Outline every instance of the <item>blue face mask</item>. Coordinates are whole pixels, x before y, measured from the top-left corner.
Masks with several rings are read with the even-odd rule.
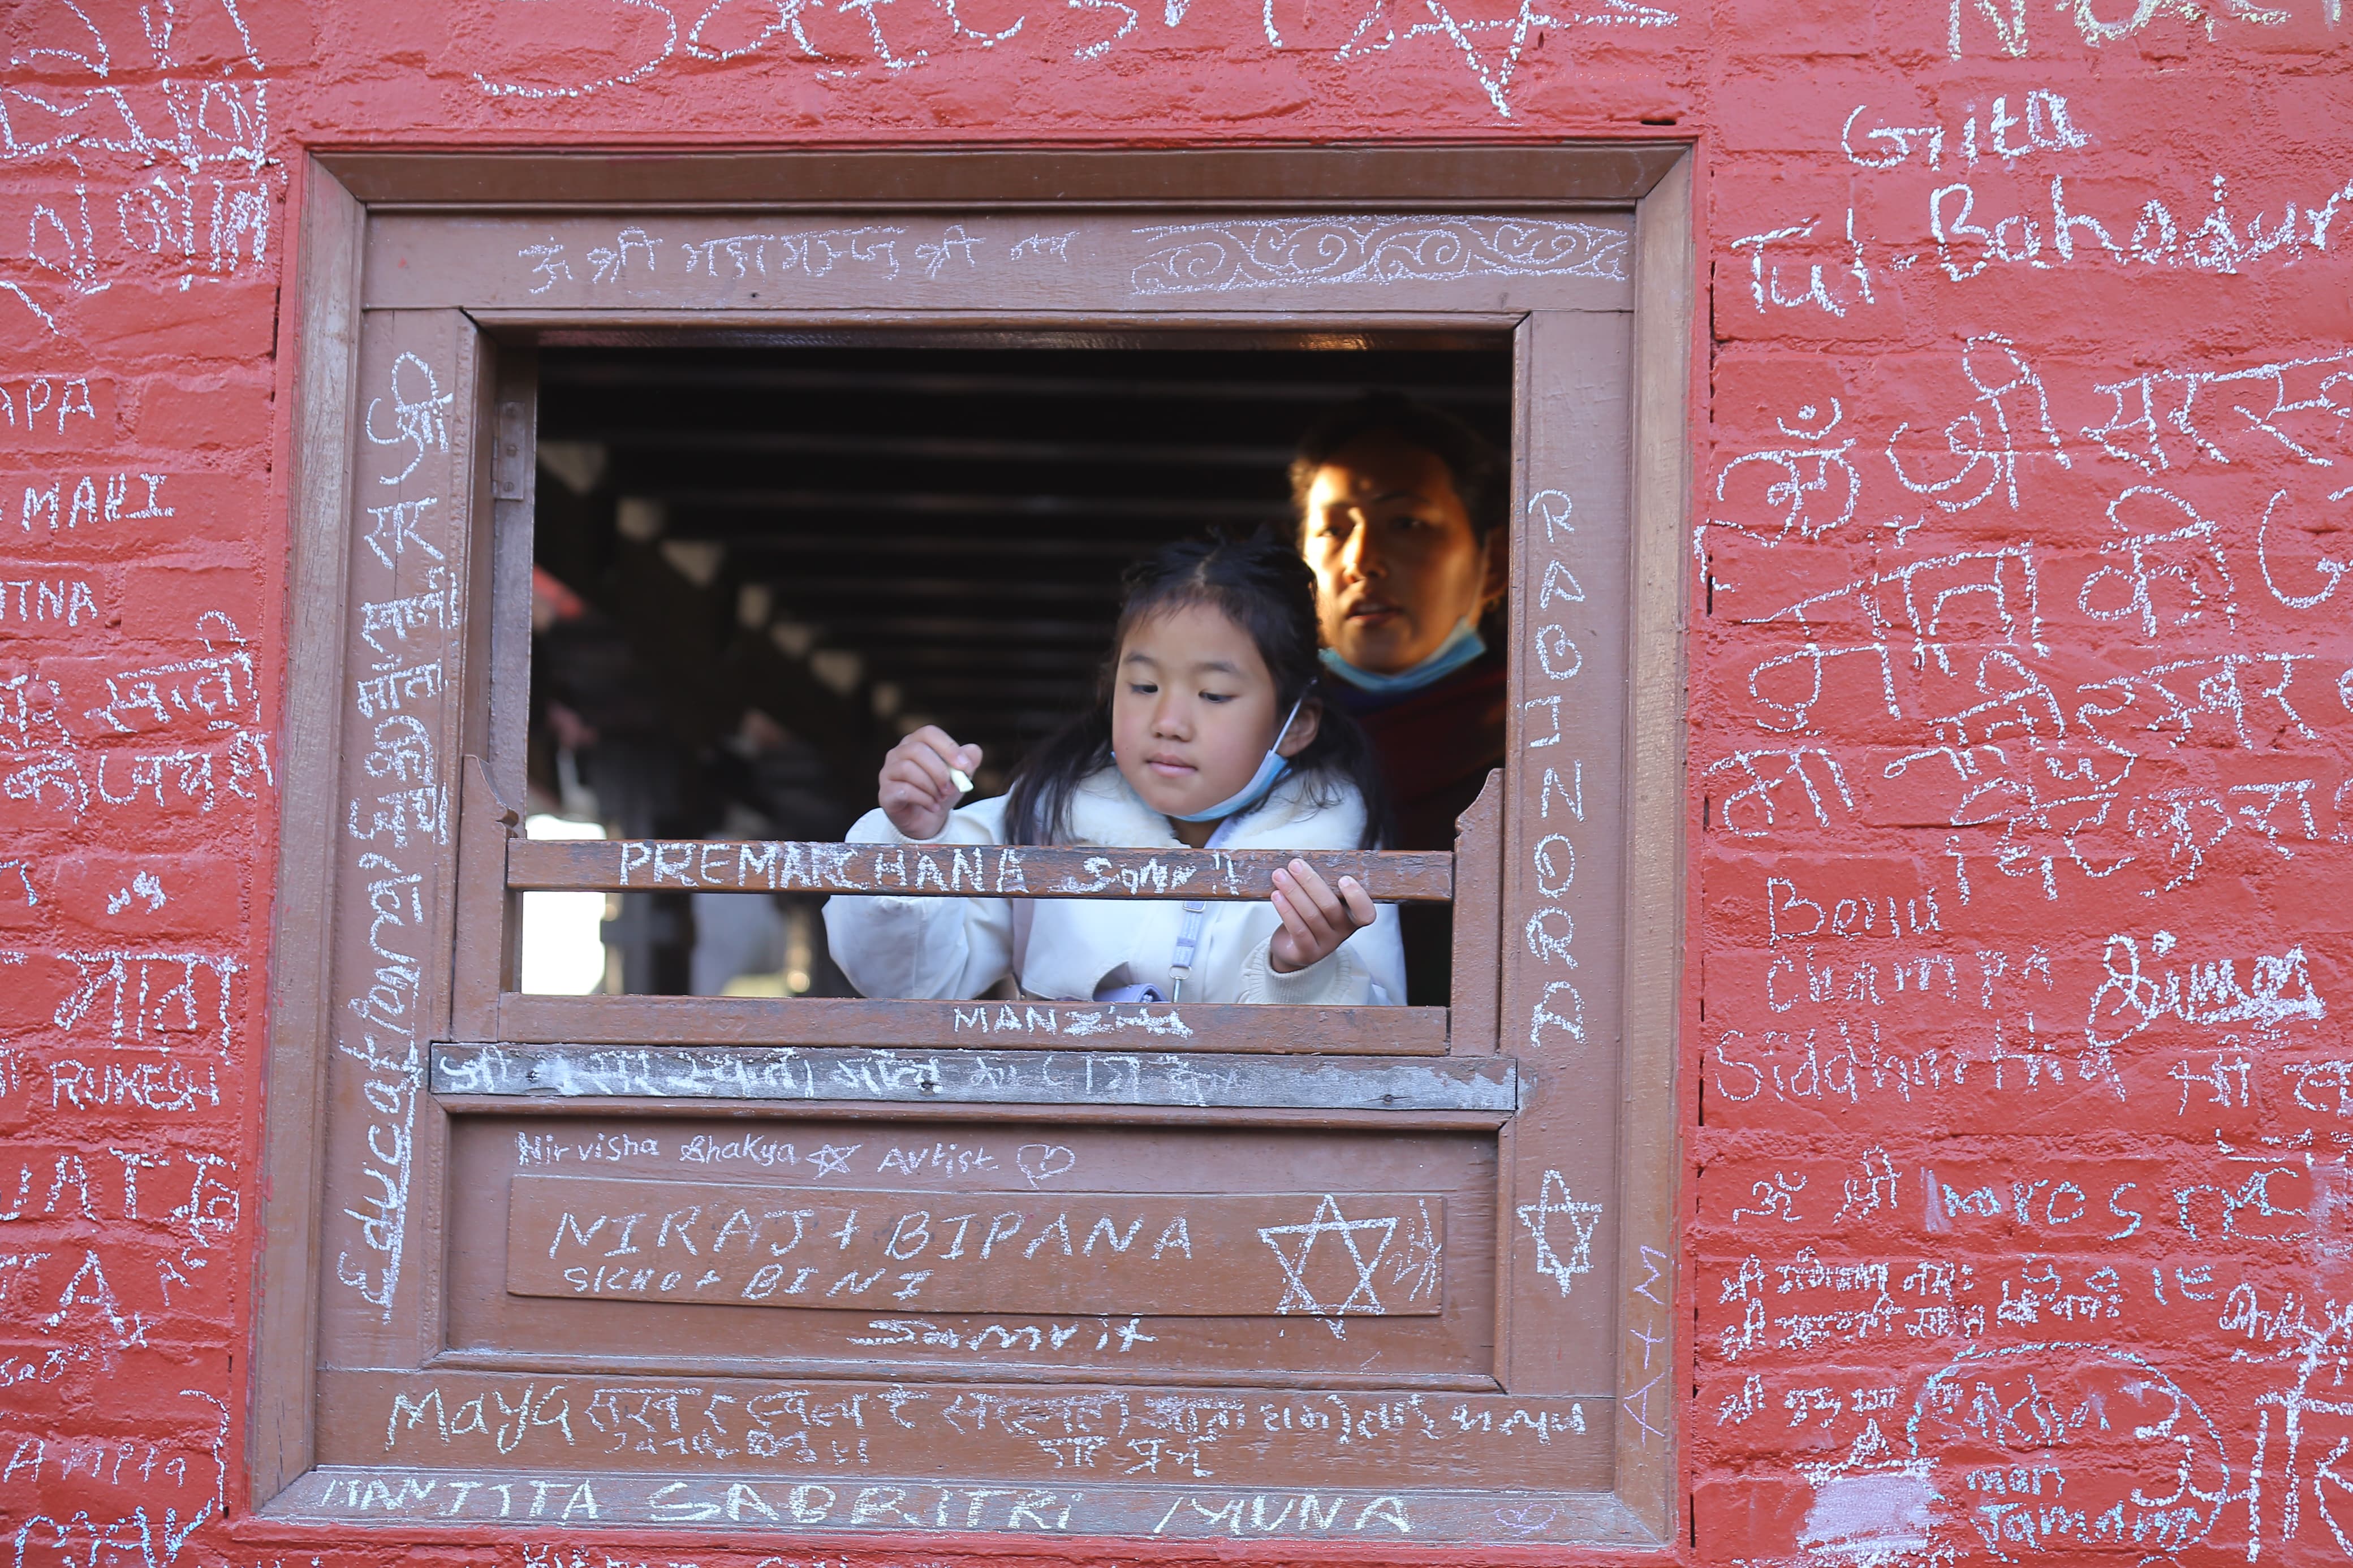
[[[1366,671],[1347,662],[1333,650],[1324,648],[1319,657],[1326,668],[1356,689],[1376,696],[1399,695],[1424,689],[1477,660],[1486,651],[1483,639],[1471,618],[1465,616],[1433,654],[1408,669],[1392,675]]]
[[[1288,769],[1288,761],[1278,750],[1305,697],[1303,691],[1250,780],[1242,788],[1218,805],[1195,814],[1176,815],[1174,819],[1192,823],[1217,821],[1249,809],[1263,799]]]

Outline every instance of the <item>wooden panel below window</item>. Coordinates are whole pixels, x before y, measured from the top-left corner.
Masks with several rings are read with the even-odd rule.
[[[1491,1390],[1495,1138],[1483,1131],[1086,1126],[1012,1121],[890,1122],[605,1114],[576,1116],[454,1118],[448,1352],[479,1366],[554,1366],[943,1377],[1359,1381],[1369,1369],[1387,1385]]]

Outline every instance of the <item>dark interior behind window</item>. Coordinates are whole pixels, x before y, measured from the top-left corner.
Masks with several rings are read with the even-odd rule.
[[[1509,346],[1453,337],[1440,346],[1137,346],[1127,344],[545,349],[541,359],[530,811],[631,837],[836,838],[871,801],[874,768],[900,733],[931,721],[987,749],[982,791],[1000,790],[1022,751],[1085,703],[1113,623],[1121,569],[1155,544],[1207,531],[1287,525],[1291,445],[1324,412],[1367,389],[1396,390],[1439,404],[1507,446],[1512,381]],[[631,893],[607,909],[603,989],[633,993],[848,994],[825,957],[814,900]]]

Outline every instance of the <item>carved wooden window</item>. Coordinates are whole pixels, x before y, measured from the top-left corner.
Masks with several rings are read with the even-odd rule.
[[[294,489],[298,606],[269,1121],[273,1195],[256,1388],[256,1504],[270,1514],[440,1529],[488,1523],[1419,1542],[1662,1542],[1674,1530],[1672,1079],[1680,817],[1676,594],[1689,289],[1688,183],[1672,148],[1591,152],[597,162],[601,188],[566,160],[347,159],[306,179]],[[1517,363],[1511,759],[1449,855],[1346,857],[1383,897],[1454,900],[1455,992],[1445,1010],[534,997],[512,989],[518,892],[551,887],[1050,892],[1183,875],[1211,896],[1257,896],[1250,857],[747,845],[528,843],[513,836],[528,655],[535,344],[878,327],[1015,333],[1192,326],[1309,339],[1426,327],[1508,331]]]

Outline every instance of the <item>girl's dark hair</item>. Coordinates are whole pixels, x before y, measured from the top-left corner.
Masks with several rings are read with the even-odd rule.
[[[1467,424],[1446,411],[1389,391],[1366,395],[1324,415],[1299,441],[1289,470],[1295,520],[1303,531],[1307,500],[1318,471],[1340,451],[1369,435],[1431,453],[1445,466],[1476,537],[1482,542],[1505,522],[1509,505],[1508,462],[1496,446]]]
[[[1246,538],[1190,541],[1167,545],[1130,567],[1124,578],[1124,602],[1109,653],[1101,668],[1095,704],[1039,746],[1024,763],[1010,789],[1005,829],[1008,843],[1042,845],[1068,839],[1070,805],[1079,784],[1113,763],[1112,706],[1120,653],[1134,628],[1156,616],[1193,604],[1215,607],[1248,634],[1275,681],[1277,710],[1284,713],[1317,683],[1321,670],[1314,577],[1296,550],[1270,531]],[[1362,796],[1366,818],[1359,847],[1377,848],[1387,832],[1387,797],[1379,763],[1363,731],[1337,703],[1322,702],[1315,739],[1290,760],[1292,771],[1317,787],[1317,806],[1335,805],[1349,784]]]

